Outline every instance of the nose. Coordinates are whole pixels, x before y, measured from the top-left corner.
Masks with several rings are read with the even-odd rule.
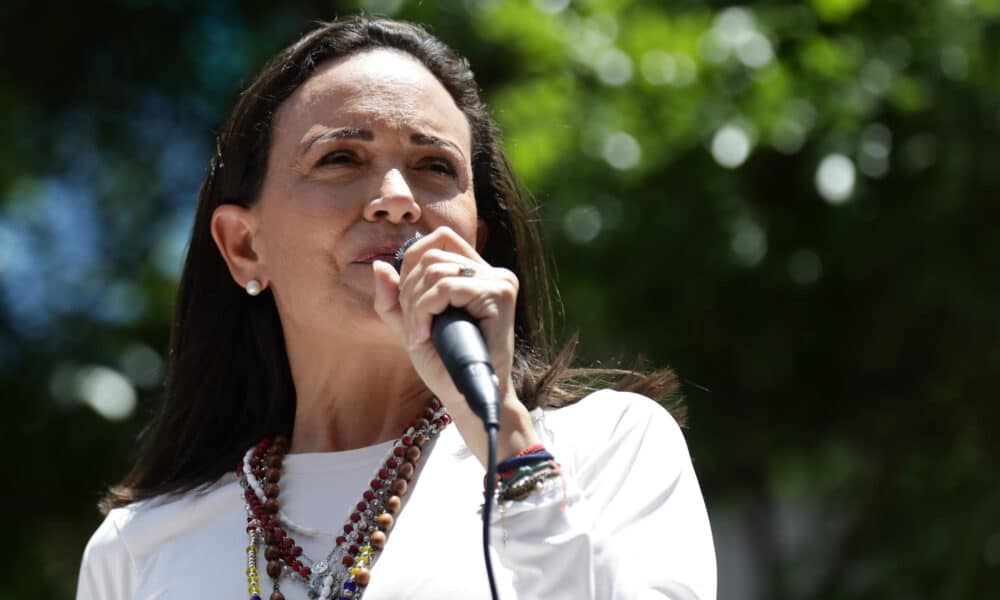
[[[395,224],[403,222],[414,223],[420,219],[421,211],[405,178],[398,169],[390,169],[383,178],[377,193],[377,197],[371,199],[364,208],[364,218],[369,221],[376,221],[380,219],[385,219]]]

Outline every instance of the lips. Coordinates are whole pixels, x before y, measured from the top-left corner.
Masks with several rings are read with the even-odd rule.
[[[380,260],[392,263],[394,260],[396,251],[403,244],[401,243],[385,243],[371,246],[364,249],[357,255],[353,262],[369,264],[376,260]]]

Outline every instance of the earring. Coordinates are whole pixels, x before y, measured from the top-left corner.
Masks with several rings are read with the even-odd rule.
[[[250,279],[247,283],[245,288],[248,295],[255,296],[259,295],[263,288],[260,282],[256,279]]]

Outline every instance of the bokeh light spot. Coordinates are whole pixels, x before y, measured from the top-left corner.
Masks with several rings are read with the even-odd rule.
[[[641,147],[634,137],[624,132],[619,131],[611,134],[605,138],[602,150],[603,158],[613,167],[620,170],[627,170],[635,167],[639,162],[641,158]]]
[[[534,0],[533,4],[538,11],[548,14],[558,14],[567,8],[570,4],[570,0]]]
[[[582,205],[571,208],[565,215],[563,223],[565,234],[570,241],[577,244],[585,244],[595,239],[602,229],[603,221],[600,212],[592,205]]]
[[[867,176],[874,178],[882,177],[888,172],[892,138],[892,134],[888,127],[880,123],[873,123],[865,128],[862,132],[860,138],[857,158],[858,162],[858,169]]]
[[[816,111],[812,104],[805,100],[798,98],[793,98],[784,103],[777,119],[770,132],[770,142],[773,147],[784,154],[793,154],[799,151],[805,142],[816,120]]]
[[[766,66],[774,59],[774,53],[771,41],[757,29],[754,14],[748,9],[741,7],[728,7],[718,14],[711,29],[701,37],[699,48],[700,53],[706,61],[717,64],[722,63],[734,57],[745,66],[756,69]]]
[[[969,58],[967,52],[961,47],[957,45],[949,45],[942,49],[940,57],[940,67],[943,74],[950,79],[958,81],[966,79],[968,75]]]
[[[736,124],[731,123],[723,126],[716,131],[711,142],[711,153],[716,162],[723,167],[733,169],[743,164],[749,155],[752,146],[749,133],[742,127]]]
[[[164,371],[163,361],[157,352],[144,344],[137,343],[129,346],[119,355],[119,366],[126,376],[137,385],[143,388],[149,389],[157,387],[162,383]]]
[[[725,44],[734,46],[746,40],[756,29],[754,13],[744,7],[734,6],[723,10],[717,15],[713,25],[714,32]]]
[[[698,76],[698,67],[694,60],[689,56],[685,54],[674,54],[677,66],[677,73],[671,85],[679,87],[685,87],[694,83]]]
[[[753,267],[758,265],[767,254],[767,235],[760,226],[749,218],[742,217],[732,221],[731,228],[730,248],[736,261],[746,267]]]
[[[816,171],[815,182],[818,193],[829,203],[835,205],[845,204],[850,198],[855,186],[856,176],[854,164],[848,157],[838,153],[832,153],[823,158]]]
[[[793,154],[799,151],[806,140],[807,134],[806,128],[796,120],[785,117],[780,117],[776,122],[773,127],[770,138],[771,145],[784,154]]]
[[[766,66],[773,60],[774,56],[772,45],[769,39],[759,32],[753,30],[736,48],[737,56],[741,63],[750,68],[760,68]]]
[[[599,54],[594,65],[595,70],[599,79],[607,85],[614,86],[620,86],[629,82],[633,76],[633,66],[631,58],[624,52],[616,48],[610,48]]]
[[[896,35],[889,38],[883,43],[880,55],[884,57],[895,69],[899,70],[904,69],[909,66],[912,56],[912,47],[904,36]]]
[[[120,421],[129,417],[134,411],[136,404],[136,392],[130,381],[118,371],[102,366],[89,366],[79,370],[76,376],[76,390],[83,403],[89,406],[101,416],[110,421]]]
[[[813,251],[807,248],[802,248],[795,251],[789,258],[787,266],[787,270],[790,278],[796,283],[803,286],[813,284],[818,281],[822,273],[822,264],[818,255]]]
[[[866,64],[862,70],[860,79],[862,87],[869,93],[876,96],[882,96],[889,90],[895,75],[891,66],[883,60],[877,59],[873,59]]]
[[[640,68],[644,78],[650,83],[654,85],[661,85],[673,83],[677,76],[678,69],[676,60],[671,54],[657,50],[651,50],[643,55]]]

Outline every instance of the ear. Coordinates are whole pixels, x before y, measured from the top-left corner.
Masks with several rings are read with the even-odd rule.
[[[481,253],[484,248],[489,234],[489,226],[485,219],[479,218],[477,221],[477,225],[475,245],[477,252]]]
[[[267,288],[267,282],[261,271],[262,265],[261,258],[255,248],[254,239],[257,228],[257,217],[245,207],[233,204],[223,204],[216,208],[211,218],[211,230],[212,236],[235,282],[244,289],[250,279],[257,279],[263,288]]]

